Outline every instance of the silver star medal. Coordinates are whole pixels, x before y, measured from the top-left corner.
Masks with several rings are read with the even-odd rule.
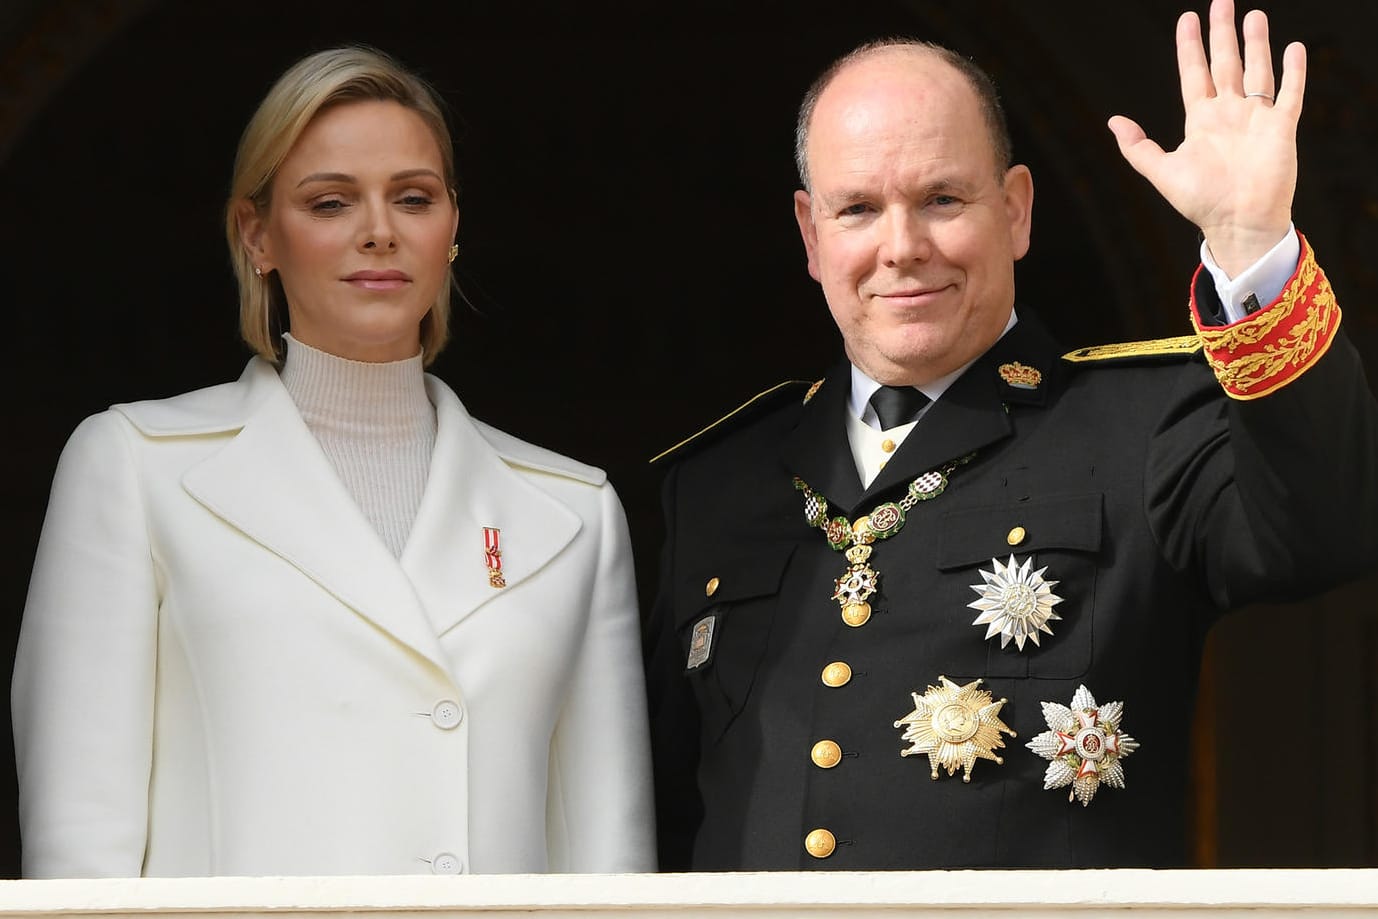
[[[1070,708],[1057,703],[1041,702],[1042,708],[1049,730],[1037,735],[1027,743],[1028,749],[1050,761],[1045,774],[1044,789],[1049,790],[1071,785],[1068,801],[1078,800],[1087,807],[1102,783],[1120,789],[1125,787],[1124,771],[1120,761],[1139,748],[1139,743],[1120,729],[1124,704],[1117,701],[1098,706],[1090,691],[1082,684],[1074,694]]]
[[[1052,609],[1064,599],[1052,593],[1052,588],[1060,582],[1043,579],[1046,567],[1032,571],[1033,556],[1027,557],[1021,565],[1012,554],[1005,565],[992,558],[992,571],[978,570],[985,583],[970,586],[980,597],[967,606],[981,612],[972,625],[988,625],[985,639],[1000,634],[1002,650],[1012,639],[1021,652],[1027,640],[1039,646],[1039,632],[1053,634],[1047,622],[1061,619]]]

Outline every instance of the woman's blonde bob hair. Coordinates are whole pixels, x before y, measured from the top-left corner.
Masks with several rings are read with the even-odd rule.
[[[288,327],[284,291],[276,273],[258,278],[253,260],[242,240],[237,213],[241,201],[250,201],[261,215],[269,212],[274,178],[291,149],[316,115],[330,106],[357,101],[393,101],[417,113],[430,129],[440,150],[445,180],[453,201],[457,199],[453,149],[440,98],[426,82],[380,51],[362,46],[345,46],[314,53],[295,64],[273,85],[247,125],[239,143],[225,216],[226,237],[239,288],[241,334],[247,344],[260,356],[276,364],[283,360],[279,336]],[[427,365],[436,358],[448,340],[451,284],[444,285],[421,324],[421,341]]]

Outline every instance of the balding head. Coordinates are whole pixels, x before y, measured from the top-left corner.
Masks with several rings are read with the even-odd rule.
[[[862,65],[888,59],[902,60],[907,57],[926,58],[928,62],[937,61],[945,64],[961,75],[975,95],[989,135],[993,162],[1000,173],[1013,163],[1012,148],[1007,121],[994,83],[984,71],[970,60],[949,49],[930,42],[901,38],[887,38],[863,44],[834,62],[811,84],[802,101],[795,130],[795,159],[801,183],[805,189],[812,190],[808,158],[808,142],[814,114],[820,99],[839,76]]]

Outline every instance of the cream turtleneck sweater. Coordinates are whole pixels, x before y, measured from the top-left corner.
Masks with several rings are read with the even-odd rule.
[[[358,362],[329,354],[284,335],[287,349],[280,377],[307,425],[361,511],[395,556],[401,557],[423,496],[436,437],[436,413],[425,392],[422,355],[387,363]]]

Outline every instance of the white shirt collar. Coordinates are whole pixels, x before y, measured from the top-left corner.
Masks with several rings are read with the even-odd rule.
[[[852,415],[873,429],[880,430],[879,421],[868,402],[882,384],[872,379],[853,363],[851,367],[851,388],[849,398],[849,409]],[[979,357],[950,373],[917,388],[927,396],[932,402],[936,402],[945,392]],[[1004,337],[1017,323],[1017,316],[1013,308],[1006,325],[996,340]],[[919,417],[929,409],[925,408]]]

